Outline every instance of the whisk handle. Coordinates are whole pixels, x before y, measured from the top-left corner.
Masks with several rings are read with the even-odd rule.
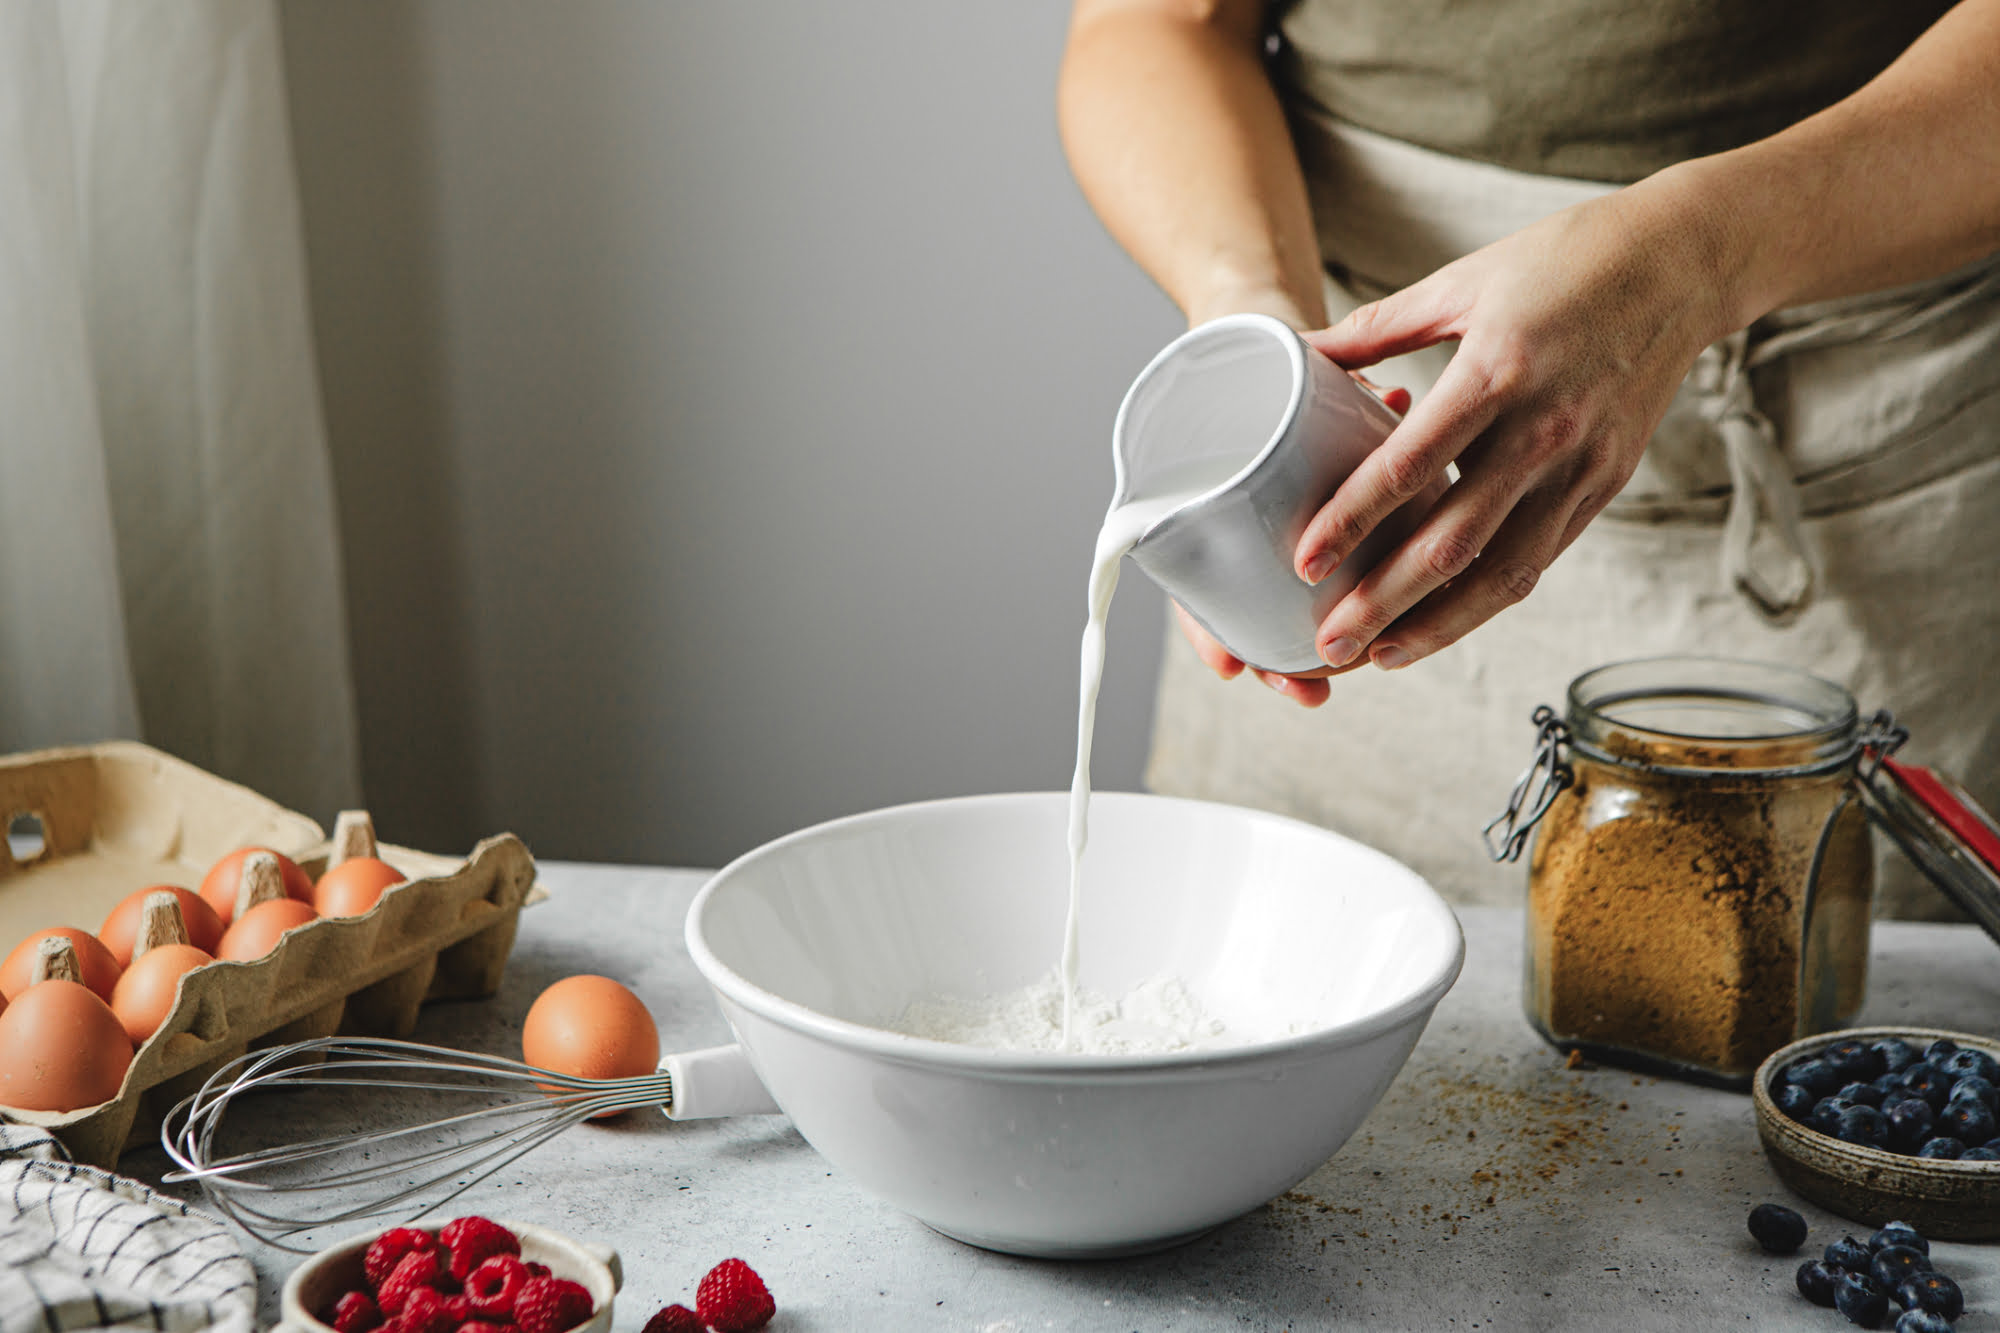
[[[780,1109],[761,1083],[741,1045],[733,1044],[667,1056],[660,1066],[671,1080],[671,1098],[664,1110],[674,1121],[742,1115],[778,1113]]]

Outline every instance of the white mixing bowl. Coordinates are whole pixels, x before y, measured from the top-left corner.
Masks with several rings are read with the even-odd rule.
[[[1175,1245],[1254,1207],[1303,1179],[1343,1144],[1391,1083],[1463,962],[1463,939],[1453,912],[1415,873],[1380,853],[1318,827],[1234,806],[1110,792],[1093,799],[1081,921],[1081,984],[1114,997],[1159,974],[1178,975],[1231,1031],[1271,1033],[1270,1039],[1222,1050],[1122,1056],[1004,1052],[915,1038],[880,1029],[914,1000],[1010,991],[1049,975],[1059,958],[1067,899],[1066,792],[969,797],[875,811],[800,831],[747,854],[718,873],[697,896],[687,919],[687,945],[764,1084],[810,1144],[864,1187],[948,1235],[990,1249],[1047,1257],[1106,1257]]]

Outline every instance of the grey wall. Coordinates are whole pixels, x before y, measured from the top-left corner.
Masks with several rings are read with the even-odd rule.
[[[1053,88],[1066,10],[1060,3],[541,3],[536,0],[285,0],[286,50],[324,388],[341,502],[368,793],[386,837],[445,850],[509,827],[545,856],[712,865],[794,826],[887,803],[969,792],[1066,786],[1072,759],[1076,657],[1090,542],[1111,487],[1108,430],[1122,387],[1178,325],[1173,311],[1102,233],[1066,173],[1053,124]],[[1135,574],[1119,595],[1097,744],[1100,786],[1137,786],[1163,619],[1159,594]]]

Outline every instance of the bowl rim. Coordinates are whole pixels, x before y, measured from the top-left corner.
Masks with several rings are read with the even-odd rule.
[[[1067,803],[1069,792],[1024,791],[948,797],[893,805],[824,821],[779,837],[735,858],[708,878],[689,907],[684,926],[685,945],[702,975],[722,998],[763,1019],[807,1036],[891,1062],[1003,1077],[1092,1079],[1109,1073],[1174,1075],[1318,1055],[1359,1043],[1396,1028],[1433,1009],[1461,974],[1466,950],[1462,925],[1453,909],[1421,875],[1377,849],[1306,821],[1244,806],[1141,792],[1107,791],[1093,793],[1093,802],[1165,804],[1227,811],[1252,822],[1283,826],[1337,841],[1398,868],[1418,891],[1413,900],[1448,929],[1448,946],[1433,973],[1394,1004],[1340,1023],[1261,1042],[1172,1052],[1117,1054],[999,1050],[913,1036],[833,1017],[784,998],[745,979],[717,957],[702,935],[706,911],[722,886],[745,869],[794,845],[845,828],[864,827],[939,808],[990,805]]]
[[[1912,1178],[1936,1174],[1994,1177],[1990,1183],[2000,1185],[2000,1162],[1917,1157],[1867,1145],[1850,1143],[1824,1134],[1790,1117],[1777,1107],[1769,1089],[1779,1070],[1793,1061],[1847,1040],[1926,1039],[1948,1038],[2000,1058],[2000,1038],[1950,1029],[1892,1025],[1878,1025],[1833,1030],[1798,1039],[1769,1054],[1753,1074],[1751,1091],[1754,1110],[1765,1142],[1796,1161],[1787,1139],[1793,1135],[1812,1135],[1815,1149],[1873,1172],[1892,1169]]]

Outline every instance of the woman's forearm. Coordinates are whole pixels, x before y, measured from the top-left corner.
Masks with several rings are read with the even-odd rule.
[[[1780,306],[1844,296],[1933,277],[2000,249],[2000,0],[1962,0],[1878,77],[1844,100],[1766,140],[1662,171],[1653,181],[1693,192],[1715,216],[1719,268],[1737,328]]]
[[[1273,314],[1303,328],[1324,324],[1319,257],[1307,197],[1283,113],[1262,65],[1263,0],[1077,0],[1061,77],[1058,109],[1065,148],[1085,195],[1113,235],[1180,307],[1192,323],[1247,309]]]

